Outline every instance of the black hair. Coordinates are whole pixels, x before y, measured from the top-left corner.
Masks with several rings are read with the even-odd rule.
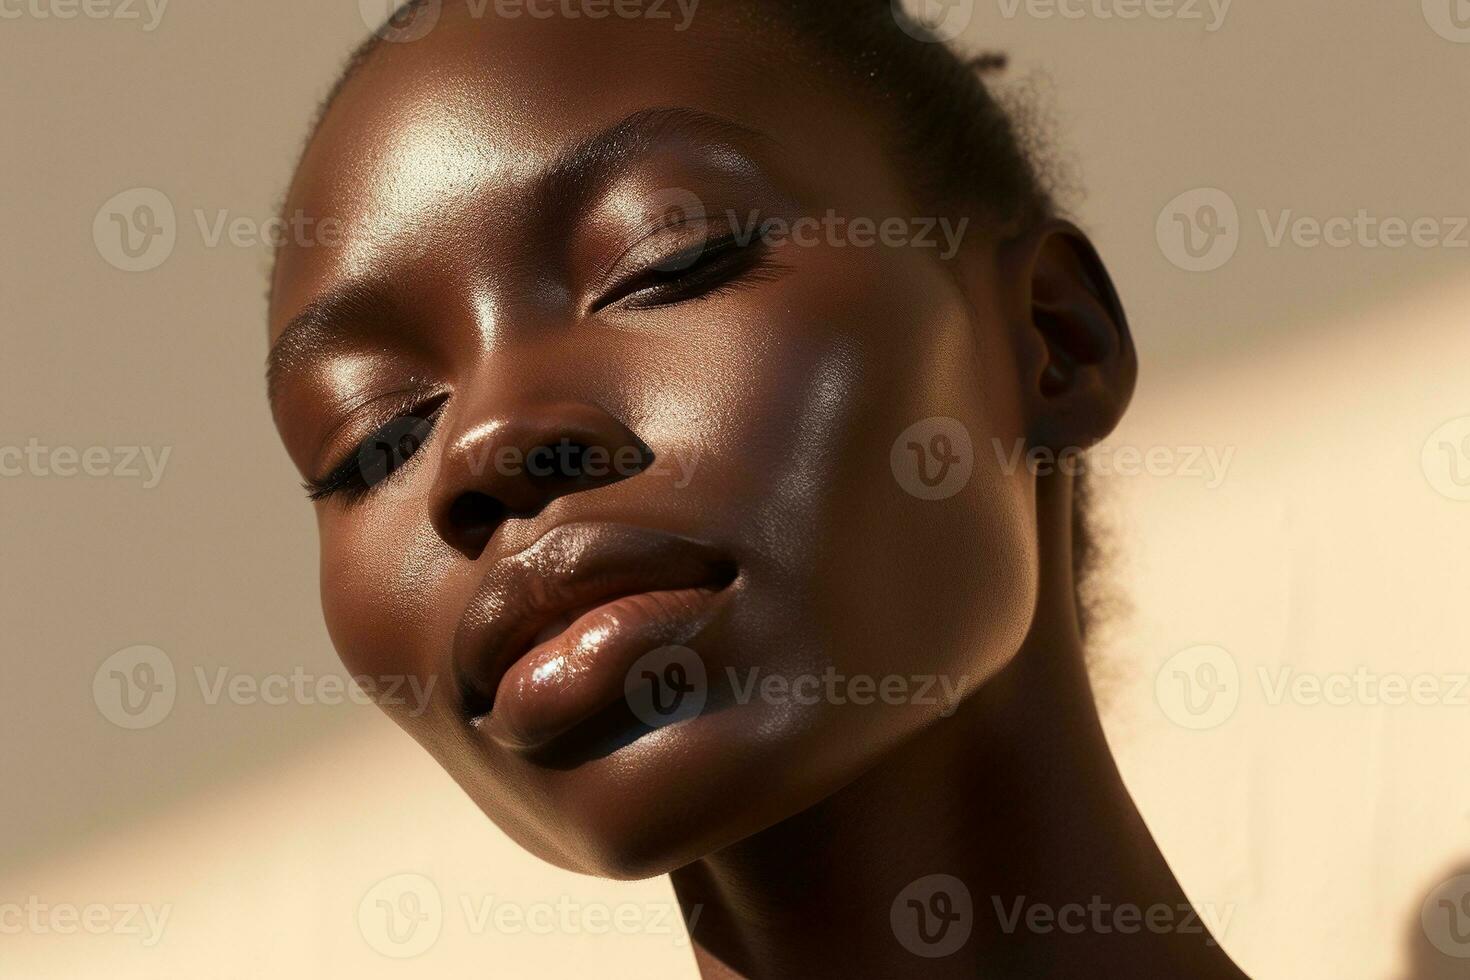
[[[1003,237],[1023,235],[1058,212],[1035,149],[1038,141],[992,93],[986,79],[1008,67],[1006,55],[992,52],[967,56],[904,12],[895,0],[733,0],[743,14],[762,27],[793,31],[800,40],[811,41],[820,67],[861,87],[881,105],[896,141],[896,157],[913,179],[913,191],[921,198],[959,211],[978,210]],[[1091,489],[1085,473],[1075,480],[1071,533],[1073,573],[1080,624],[1085,635],[1101,602],[1090,586],[1099,548],[1088,517]],[[398,25],[407,24],[423,5],[441,0],[405,0],[382,26],[357,48],[319,110],[313,132],[339,94]]]
[[[996,51],[967,56],[906,15],[893,0],[768,0],[763,6],[793,25],[801,37],[815,42],[831,68],[845,73],[883,108],[897,140],[901,161],[913,176],[919,196],[962,210],[975,205],[993,222],[1014,233],[1022,233],[1054,214],[1057,208],[1014,116],[993,95],[985,79],[1006,69],[1008,57]]]

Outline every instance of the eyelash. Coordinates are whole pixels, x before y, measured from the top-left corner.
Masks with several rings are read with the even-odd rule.
[[[595,313],[620,302],[634,309],[650,309],[723,294],[737,287],[770,280],[779,270],[759,237],[745,243],[735,233],[721,238],[705,241],[665,257],[617,284],[593,306]]]
[[[412,403],[400,406],[394,417],[380,426],[321,478],[306,481],[303,485],[309,499],[315,502],[338,496],[347,503],[355,502],[400,472],[431,437],[448,396],[441,394],[425,400],[417,395]],[[375,450],[377,455],[369,456],[369,449]],[[405,449],[405,440],[412,441]]]

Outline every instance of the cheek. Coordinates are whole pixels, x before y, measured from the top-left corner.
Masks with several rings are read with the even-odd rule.
[[[436,571],[435,538],[426,532],[422,505],[414,505],[412,479],[379,491],[378,496],[353,508],[338,508],[328,503],[319,516],[321,595],[327,628],[340,659],[352,674],[380,678],[414,677],[426,683],[442,669],[423,639],[437,634],[432,610],[447,607],[443,591],[447,586]],[[423,473],[414,473],[415,479],[427,479]]]
[[[1032,488],[1024,468],[1006,465],[1022,432],[1015,362],[996,314],[989,323],[984,304],[972,305],[930,257],[874,249],[809,257],[830,267],[792,278],[748,345],[764,354],[744,367],[729,417],[748,419],[713,456],[727,471],[709,475],[746,502],[745,539],[760,550],[767,610],[785,609],[783,637],[765,637],[805,667],[873,676],[925,674],[968,687],[999,669],[1019,647],[1031,622],[1037,590],[1038,561]],[[796,281],[823,283],[823,289],[800,288]]]
[[[1015,446],[1024,444],[1018,372],[1002,318],[978,296],[970,303],[912,298],[907,305],[918,313],[885,350],[871,389],[870,413],[854,430],[864,436],[850,463],[858,513],[852,523],[866,532],[837,539],[835,567],[861,569],[853,588],[867,593],[874,611],[865,624],[871,659],[897,672],[936,676],[956,690],[970,689],[1005,665],[1018,650],[1030,628],[1039,586],[1039,556],[1033,484],[1026,468],[1010,465]],[[949,295],[939,287],[931,295]]]

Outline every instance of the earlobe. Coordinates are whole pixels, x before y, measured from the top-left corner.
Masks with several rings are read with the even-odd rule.
[[[1012,244],[1017,298],[1020,363],[1032,444],[1058,451],[1086,448],[1106,437],[1118,423],[1132,396],[1137,374],[1136,354],[1122,305],[1102,261],[1086,235],[1069,222],[1053,218]]]

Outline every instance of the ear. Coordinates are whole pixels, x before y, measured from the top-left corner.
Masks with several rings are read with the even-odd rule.
[[[1032,445],[1047,447],[1057,452],[1090,447],[1108,435],[1117,425],[1132,397],[1137,375],[1137,358],[1125,314],[1110,277],[1090,240],[1073,223],[1052,218],[1029,234],[1006,245],[1006,269],[1019,294],[1015,295],[1019,334],[1018,348],[1028,429]]]

